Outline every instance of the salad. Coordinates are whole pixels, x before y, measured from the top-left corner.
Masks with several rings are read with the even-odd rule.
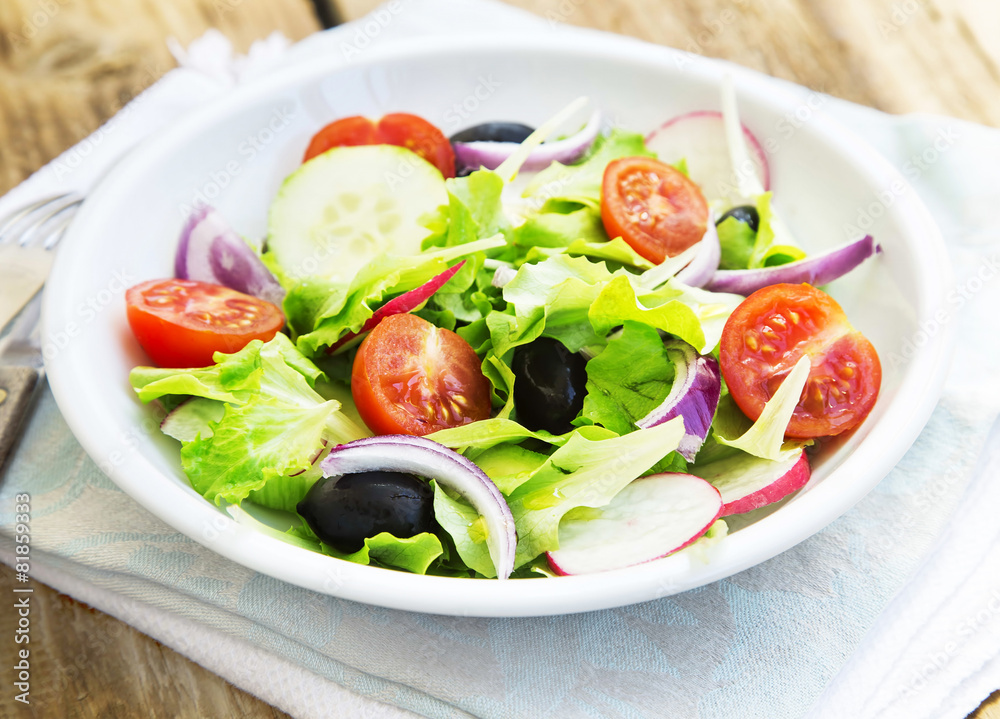
[[[267,237],[261,243],[241,238],[214,208],[199,206],[181,231],[173,277],[141,283],[127,291],[127,316],[134,335],[155,366],[135,367],[129,377],[140,401],[158,403],[167,413],[160,429],[178,441],[182,468],[194,489],[241,521],[307,549],[358,563],[444,576],[505,579],[599,572],[645,562],[725,537],[727,516],[757,510],[800,490],[811,477],[807,447],[859,426],[876,403],[882,374],[876,350],[820,288],[878,253],[872,237],[859,238],[824,254],[806,257],[773,203],[766,154],[738,116],[733,88],[723,87],[721,110],[682,115],[645,134],[606,125],[598,110],[576,131],[556,137],[588,103],[581,98],[540,127],[493,121],[448,137],[425,119],[406,113],[338,119],[317,132],[270,206]]]

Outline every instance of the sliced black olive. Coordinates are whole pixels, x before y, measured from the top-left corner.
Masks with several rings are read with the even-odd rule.
[[[511,368],[515,375],[514,400],[517,417],[521,424],[532,430],[546,430],[554,434],[561,434],[572,430],[571,421],[577,416],[582,408],[586,391],[586,360],[582,355],[570,352],[560,341],[544,337],[515,349]]]
[[[759,214],[755,207],[748,205],[732,207],[720,217],[716,224],[718,225],[731,216],[739,222],[746,224],[756,233],[759,227]]]
[[[380,471],[372,471],[320,479],[297,505],[298,512],[321,540],[343,552],[353,552],[362,548],[365,539],[385,531],[399,538],[411,537],[434,529],[433,491],[429,484],[410,474]]]
[[[535,129],[522,123],[503,122],[488,122],[465,129],[455,134],[450,138],[451,142],[465,142],[484,141],[522,143]]]

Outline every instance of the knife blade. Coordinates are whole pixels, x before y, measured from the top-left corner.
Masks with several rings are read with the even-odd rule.
[[[0,469],[4,468],[7,458],[20,435],[22,425],[29,413],[31,403],[40,380],[44,374],[39,335],[39,323],[41,308],[41,293],[36,293],[0,335]]]
[[[28,247],[24,248],[14,245],[0,245],[0,328],[5,327],[21,310],[43,285],[51,267],[54,253],[41,247]]]

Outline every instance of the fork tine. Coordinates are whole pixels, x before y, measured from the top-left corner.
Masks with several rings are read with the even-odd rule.
[[[45,198],[39,200],[15,211],[4,217],[0,226],[0,243],[5,242],[8,231],[23,220],[29,215],[52,203],[57,202],[71,196],[68,192],[60,195],[52,196]]]
[[[53,223],[51,228],[46,229],[44,233],[45,238],[43,241],[43,246],[45,250],[52,250],[61,240],[67,228],[75,216],[75,211],[67,211],[71,208],[67,208],[61,219]]]
[[[42,229],[46,227],[53,219],[73,208],[75,208],[82,203],[83,199],[75,198],[70,201],[59,204],[50,209],[44,214],[38,215],[32,218],[31,224],[24,228],[20,235],[12,232],[12,236],[19,245],[24,247],[30,244],[36,235],[41,234]],[[49,246],[47,241],[51,237],[45,232],[46,242],[45,246],[47,250]],[[68,213],[71,219],[74,213]]]

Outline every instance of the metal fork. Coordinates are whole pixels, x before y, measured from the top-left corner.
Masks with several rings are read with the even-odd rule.
[[[0,468],[4,467],[6,459],[18,437],[36,388],[44,372],[39,337],[41,294],[39,290],[48,274],[54,249],[63,236],[83,198],[72,194],[62,194],[41,199],[17,210],[0,220]]]

